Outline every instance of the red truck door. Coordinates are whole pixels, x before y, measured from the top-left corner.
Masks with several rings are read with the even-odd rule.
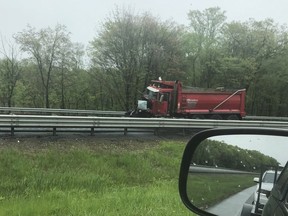
[[[159,93],[159,97],[158,99],[154,101],[153,112],[156,116],[167,116],[168,112],[169,97],[169,93]]]

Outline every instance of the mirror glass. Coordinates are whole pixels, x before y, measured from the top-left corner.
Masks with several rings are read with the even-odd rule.
[[[187,195],[194,206],[211,213],[218,215],[240,216],[244,206],[249,206],[249,211],[260,214],[265,204],[276,179],[287,162],[288,142],[288,138],[279,136],[253,135],[222,135],[209,138],[203,141],[197,148],[193,155],[187,180]]]

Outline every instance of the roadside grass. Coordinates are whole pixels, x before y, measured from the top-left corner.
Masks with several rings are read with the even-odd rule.
[[[245,189],[256,184],[252,180],[254,175],[248,174],[225,174],[209,173],[207,174],[194,174],[189,176],[187,186],[188,196],[191,202],[196,206],[202,209],[208,208],[216,204],[220,201]]]
[[[70,139],[48,141],[39,139],[23,140],[18,144],[3,144],[0,139],[0,215],[23,216],[44,215],[82,215],[86,216],[99,215],[192,215],[181,202],[178,192],[178,177],[181,158],[186,142],[180,141],[153,141],[113,139],[106,140],[89,138],[89,139],[74,140]],[[195,185],[208,183],[212,179],[196,178]],[[195,188],[195,194],[202,194],[204,190],[200,186]]]
[[[174,181],[164,181],[149,186],[119,187],[115,187],[97,194],[89,192],[85,190],[77,190],[63,191],[56,189],[34,196],[27,198],[19,197],[9,201],[3,201],[1,209],[1,215],[73,215],[190,215],[187,209],[183,206],[178,197],[177,190]]]
[[[121,144],[119,139],[119,146],[115,143],[108,146],[103,144],[87,145],[83,144],[79,145],[69,143],[69,145],[62,143],[42,148],[35,147],[34,149],[16,145],[1,147],[0,154],[0,215],[19,215],[23,216],[44,215],[169,215],[192,215],[181,202],[178,193],[178,176],[181,157],[186,142],[172,141],[159,141],[147,144],[138,141]]]

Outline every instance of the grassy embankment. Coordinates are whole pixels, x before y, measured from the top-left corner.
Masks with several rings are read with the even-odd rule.
[[[146,141],[134,139],[101,139],[88,137],[73,139],[69,138],[63,139],[58,138],[32,139],[27,138],[20,140],[10,138],[0,140],[0,215],[18,215],[22,216],[45,215],[146,215],[191,215],[181,202],[179,197],[177,185],[180,161],[186,142],[174,141]]]
[[[214,205],[228,197],[235,194],[240,191],[252,186],[256,184],[252,180],[255,175],[247,174],[222,174],[213,173],[209,174],[194,174],[189,178],[187,186],[187,191],[200,191],[197,193],[188,193],[188,196],[195,206],[200,207],[198,208],[204,209],[208,208]]]

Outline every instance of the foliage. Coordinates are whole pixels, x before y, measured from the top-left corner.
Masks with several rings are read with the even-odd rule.
[[[192,10],[188,11],[189,26],[181,26],[171,21],[162,21],[148,13],[136,14],[131,10],[116,8],[106,20],[91,42],[86,52],[81,44],[72,42],[66,26],[58,25],[41,29],[36,29],[30,26],[15,35],[15,41],[21,48],[19,54],[24,54],[25,58],[19,58],[16,46],[11,43],[8,44],[9,49],[5,49],[7,44],[2,39],[2,47],[0,51],[4,56],[0,61],[0,99],[3,106],[19,106],[65,108],[113,110],[127,110],[133,108],[150,80],[160,77],[164,80],[180,80],[187,86],[216,88],[221,87],[236,89],[245,88],[247,92],[246,103],[246,110],[249,115],[287,116],[288,103],[285,97],[288,91],[287,79],[288,33],[287,25],[281,26],[270,19],[259,21],[251,19],[244,22],[227,22],[225,14],[219,7],[205,9],[204,11]]]
[[[200,144],[197,148],[195,155],[193,158],[193,163],[200,165],[204,165],[216,167],[222,167],[239,170],[255,172],[256,171],[260,171],[263,165],[268,166],[268,165],[273,166],[278,166],[279,164],[277,160],[269,156],[267,156],[255,150],[242,149],[237,146],[228,145],[228,144],[214,140],[207,139]]]
[[[0,53],[3,54],[4,58],[0,60],[0,82],[1,84],[0,91],[1,105],[11,107],[14,101],[13,102],[13,97],[15,93],[16,84],[20,78],[20,74],[22,69],[21,61],[19,59],[19,53],[17,49],[13,44],[7,43],[8,45],[8,51],[5,47],[3,38],[1,38],[2,46],[2,50],[0,50]]]
[[[206,9],[202,12],[197,10],[193,12],[193,10],[188,13],[188,17],[190,21],[190,29],[192,37],[190,43],[192,45],[188,51],[188,56],[191,60],[191,66],[193,75],[193,79],[194,85],[198,84],[204,87],[209,88],[213,86],[213,80],[217,73],[217,66],[219,63],[219,57],[221,57],[221,52],[219,44],[219,38],[221,35],[221,30],[223,26],[226,19],[225,13],[221,11],[219,7]],[[196,77],[198,75],[198,82],[197,84]]]
[[[154,79],[163,76],[167,79],[175,79],[182,73],[181,68],[181,53],[179,41],[181,32],[180,28],[169,22],[162,23],[149,14],[138,15],[134,15],[131,11],[127,10],[120,11],[116,10],[111,17],[103,25],[98,37],[91,42],[91,55],[94,67],[99,68],[101,80],[107,85],[103,90],[108,90],[112,100],[116,100],[122,110],[127,110],[133,106],[140,95],[137,91],[143,91],[151,79]]]
[[[20,44],[22,51],[27,53],[30,57],[31,62],[34,63],[37,68],[38,75],[40,76],[40,83],[42,84],[40,90],[44,96],[46,109],[50,107],[50,103],[49,96],[50,98],[51,85],[53,81],[54,72],[58,70],[61,73],[58,76],[61,80],[60,86],[62,99],[61,104],[62,108],[64,108],[64,84],[65,72],[78,63],[76,52],[78,55],[77,49],[80,48],[75,46],[71,42],[67,31],[65,26],[61,25],[56,25],[55,29],[48,28],[42,29],[38,31],[30,26],[28,26],[26,30],[17,34],[15,38],[17,43]]]

